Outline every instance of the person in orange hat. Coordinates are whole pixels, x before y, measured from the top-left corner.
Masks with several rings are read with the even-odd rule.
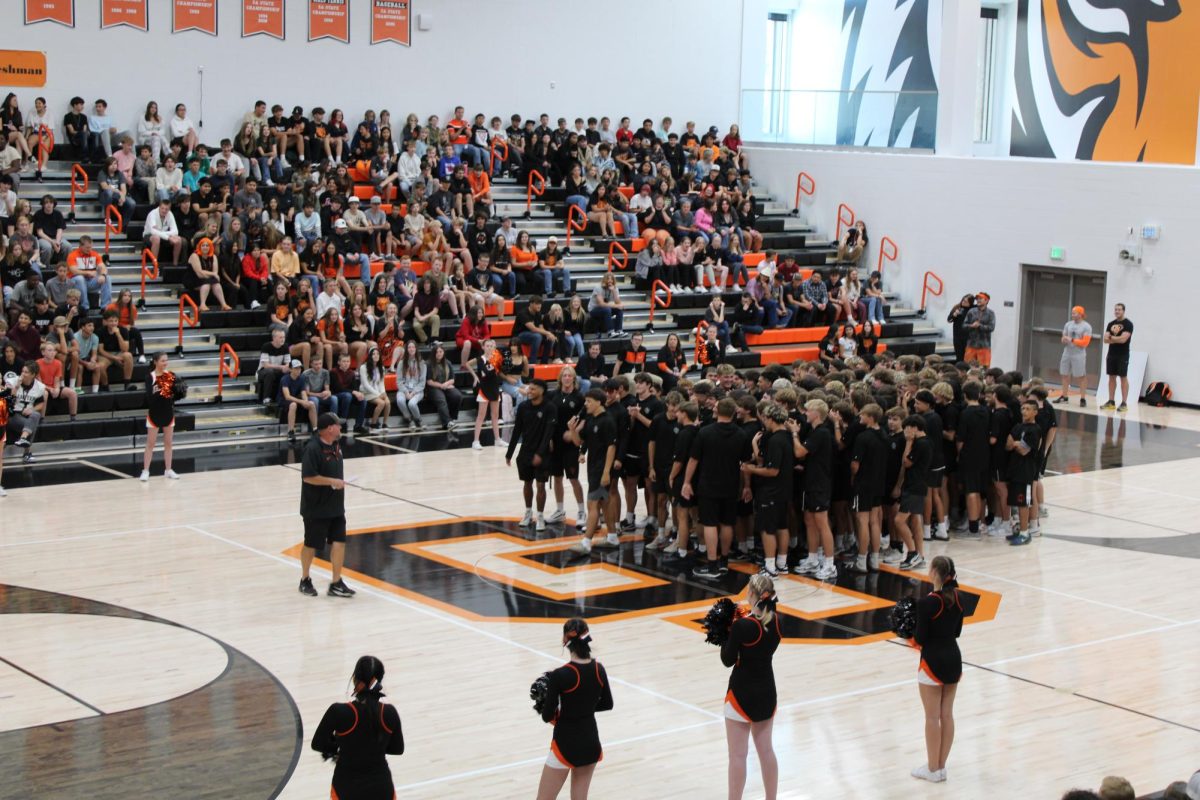
[[[977,363],[985,368],[991,366],[991,337],[995,327],[995,313],[988,308],[990,297],[985,291],[976,294],[976,305],[967,312],[963,327],[967,335],[965,358],[968,363]]]
[[[1077,305],[1072,308],[1070,321],[1065,324],[1061,338],[1064,348],[1060,361],[1060,370],[1062,391],[1055,403],[1068,403],[1072,378],[1078,379],[1080,392],[1080,406],[1087,406],[1086,396],[1088,380],[1086,362],[1087,349],[1092,337],[1092,328],[1085,318],[1085,308]]]

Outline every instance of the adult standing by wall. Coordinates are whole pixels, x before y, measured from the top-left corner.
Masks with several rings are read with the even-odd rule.
[[[302,485],[300,513],[304,521],[304,543],[301,554],[302,576],[299,586],[300,593],[310,596],[318,595],[309,575],[316,552],[329,544],[332,570],[332,582],[328,589],[328,595],[338,597],[352,597],[356,592],[347,586],[341,577],[346,537],[346,524],[344,498],[343,459],[340,448],[341,420],[333,413],[324,413],[318,419],[316,435],[310,438],[305,447],[302,460]]]
[[[1130,350],[1130,342],[1134,328],[1133,323],[1125,317],[1125,304],[1117,303],[1114,308],[1114,318],[1106,326],[1102,341],[1109,346],[1106,361],[1106,374],[1108,378],[1108,400],[1101,408],[1107,410],[1127,411],[1127,402],[1129,390],[1128,369]],[[1119,406],[1114,404],[1116,384],[1119,377],[1121,388],[1121,400]]]
[[[995,313],[989,309],[990,295],[985,292],[980,292],[975,295],[976,306],[967,312],[963,326],[967,332],[965,358],[968,363],[975,362],[986,368],[991,366],[991,339],[995,326]]]
[[[967,293],[951,310],[946,321],[952,325],[952,333],[956,362],[961,362],[965,361],[968,333],[964,326],[968,312],[974,307],[975,299],[973,295]]]
[[[1078,378],[1080,393],[1080,406],[1087,406],[1086,393],[1088,384],[1086,361],[1087,347],[1092,339],[1092,328],[1085,318],[1085,309],[1081,306],[1074,306],[1071,310],[1071,319],[1065,324],[1061,338],[1064,348],[1060,361],[1061,393],[1055,403],[1068,403],[1072,378]]]

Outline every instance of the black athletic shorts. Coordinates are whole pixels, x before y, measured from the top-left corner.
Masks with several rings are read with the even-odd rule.
[[[551,466],[547,459],[539,466],[535,466],[530,462],[519,460],[516,461],[518,476],[521,481],[535,481],[541,483],[548,481],[551,474]]]
[[[656,493],[664,495],[672,496],[671,487],[668,479],[670,474],[671,464],[669,464],[664,468],[655,467],[655,480],[653,484],[653,489]]]
[[[744,502],[739,499],[737,506],[737,515],[739,519],[753,516],[755,513],[755,508],[753,502]]]
[[[924,515],[926,495],[922,494],[902,494],[899,503],[899,511],[903,513]]]
[[[825,493],[817,493],[806,491],[803,494],[802,508],[806,512],[821,512],[828,511],[830,504],[830,496]]]
[[[304,517],[304,546],[321,551],[329,543],[346,542],[346,519],[344,515],[334,517],[324,517],[318,518]]]
[[[699,497],[699,521],[702,526],[710,526],[733,525],[736,521],[737,517],[738,501],[736,497],[716,498],[709,496]]]
[[[644,466],[645,459],[640,455],[628,453],[622,461],[621,474],[623,478],[639,478],[639,486],[643,485],[641,479],[646,473]]]
[[[928,488],[937,489],[941,487],[945,479],[945,466],[929,470],[927,477]]]
[[[670,495],[677,508],[694,508],[696,505],[696,500],[694,494],[692,499],[683,498],[682,491],[684,483],[683,478],[682,471],[671,488]]]
[[[984,494],[991,482],[989,479],[986,468],[981,466],[969,466],[963,465],[959,472],[960,478],[964,492],[968,494]]]
[[[561,476],[573,480],[577,480],[579,476],[579,460],[580,450],[576,447],[556,444],[551,456],[550,472],[554,476]]]
[[[1033,488],[1031,484],[1008,482],[1008,496],[1007,498],[1009,505],[1021,508],[1031,506],[1033,502]]]
[[[1052,447],[1039,454],[1038,467],[1038,474],[1039,478],[1045,475],[1048,460]]]
[[[788,502],[780,500],[767,499],[756,502],[754,528],[754,532],[772,534],[779,530],[786,530],[788,526]]]
[[[851,500],[853,510],[857,512],[868,512],[880,506],[882,498],[876,494],[871,492],[866,492],[862,493],[855,493]]]
[[[1106,375],[1121,377],[1127,377],[1129,360],[1128,356],[1115,356],[1111,349],[1106,358]]]

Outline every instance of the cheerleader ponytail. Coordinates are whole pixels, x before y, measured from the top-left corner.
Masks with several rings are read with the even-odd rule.
[[[939,555],[932,560],[930,567],[931,571],[937,573],[942,580],[943,585],[939,593],[944,601],[948,604],[957,602],[957,592],[958,584],[955,566],[953,560],[947,556]]]
[[[749,613],[765,625],[773,620],[778,599],[774,589],[773,580],[768,576],[760,573],[751,577],[748,586],[749,591],[757,598]]]
[[[577,658],[584,660],[591,658],[590,642],[592,641],[587,623],[583,618],[573,618],[564,623],[563,632],[564,644],[571,653]]]
[[[380,660],[374,656],[364,655],[357,662],[352,676],[355,700],[364,707],[361,717],[373,739],[382,742],[385,737],[381,719],[380,700],[384,695],[382,688],[382,681],[385,671],[384,666]]]

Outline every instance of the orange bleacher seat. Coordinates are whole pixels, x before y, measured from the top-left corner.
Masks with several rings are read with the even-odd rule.
[[[770,364],[789,364],[797,360],[816,361],[819,357],[819,347],[795,347],[793,348],[783,348],[771,350],[759,351],[760,358],[763,365]]]
[[[503,315],[512,315],[514,312],[514,302],[511,300],[504,300]],[[490,305],[485,308],[485,316],[493,316],[496,310],[496,305]]]
[[[414,272],[418,277],[424,274],[429,268],[429,263],[422,261],[412,261],[411,265]],[[372,278],[381,273],[385,262],[382,259],[370,260],[370,270]],[[350,264],[346,265],[346,277],[350,279]],[[395,262],[399,265],[399,259]]]
[[[757,266],[765,260],[765,253],[748,253],[743,256],[744,265],[748,268]]]
[[[819,342],[825,335],[828,329],[824,327],[811,327],[807,328],[785,328],[766,330],[760,334],[748,334],[746,338],[748,344],[752,346],[761,345],[795,344]]]
[[[632,239],[631,245],[629,249],[631,253],[637,253],[644,249],[647,245],[646,240],[642,238]]]
[[[627,199],[625,200],[631,199],[635,192],[631,185],[623,185],[618,187],[618,191]]]
[[[613,225],[613,230],[614,234],[620,236],[624,234],[624,230],[623,223],[619,220],[614,220]]]
[[[397,382],[397,377],[395,373],[389,373],[384,375],[385,385],[385,389],[390,392],[396,392],[398,387]]]
[[[493,338],[511,337],[513,333],[514,323],[514,319],[507,319],[502,321],[490,321],[489,324],[491,334]]]
[[[348,174],[351,180],[357,182],[370,182],[369,166],[369,162],[361,161],[348,166]]]
[[[556,381],[565,364],[543,364],[539,365],[534,365],[532,369],[532,374],[534,378],[550,381]]]
[[[372,196],[376,194],[374,187],[370,185],[355,185],[353,188],[353,195],[363,200],[369,201]]]
[[[347,280],[357,280],[361,279],[361,268],[360,263],[356,259],[344,262],[343,273]]]

